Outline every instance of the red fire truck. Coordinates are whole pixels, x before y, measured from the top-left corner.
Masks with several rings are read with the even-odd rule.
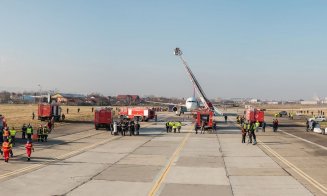
[[[203,121],[205,124],[205,129],[213,129],[214,125],[215,122],[213,120],[214,116],[214,112],[212,110],[208,109],[203,109],[199,110],[194,113],[195,121],[195,129],[200,129],[202,126]]]
[[[259,109],[253,108],[251,108],[246,110],[246,116],[245,114],[246,121],[249,121],[253,123],[257,121],[261,124],[263,121],[264,123],[264,111]]]
[[[113,122],[112,109],[107,107],[100,107],[95,109],[94,120],[95,129],[98,130],[100,127],[105,128],[108,130],[111,130],[111,126]]]
[[[53,104],[45,103],[41,103],[39,104],[38,105],[38,119],[42,121],[46,120],[50,120],[53,116],[55,121],[59,121],[61,116],[61,108],[58,103],[51,103]]]
[[[156,117],[155,110],[151,109],[152,108],[142,107],[125,107],[120,109],[119,115],[121,118],[125,118],[134,119],[140,121],[147,121],[151,119],[156,119]]]

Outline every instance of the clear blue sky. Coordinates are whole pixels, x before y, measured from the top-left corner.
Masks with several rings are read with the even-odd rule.
[[[187,97],[192,95],[192,86],[178,58],[173,55],[173,48],[179,46],[184,52],[184,56],[209,98],[251,97],[277,99],[311,98],[314,94],[327,97],[327,24],[327,0],[302,0],[294,1],[279,0],[271,1],[253,0],[245,1],[241,0],[209,1],[182,0],[176,1],[169,0],[161,1],[146,0],[130,1],[61,0],[53,1],[10,1],[0,0],[0,89],[39,90],[38,83],[45,89],[58,89],[63,92],[82,93],[99,92],[106,95],[115,95],[120,94],[161,95],[169,97]]]

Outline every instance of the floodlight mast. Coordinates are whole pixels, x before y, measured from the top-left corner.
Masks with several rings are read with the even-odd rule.
[[[213,111],[215,110],[212,104],[207,98],[204,92],[199,83],[196,79],[190,68],[185,60],[183,59],[182,54],[183,54],[180,48],[175,48],[174,53],[177,56],[179,56],[189,77],[195,88],[197,93],[200,98],[201,101],[204,105],[206,109],[209,109]]]

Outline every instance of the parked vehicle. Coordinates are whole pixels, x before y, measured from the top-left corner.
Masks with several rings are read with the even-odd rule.
[[[49,120],[53,119],[51,118],[53,117],[55,121],[59,121],[61,117],[61,108],[58,103],[51,103],[53,104],[45,103],[42,103],[38,104],[38,119],[42,121]]]
[[[98,130],[100,128],[106,128],[107,130],[111,130],[113,121],[112,109],[107,107],[100,107],[95,109],[94,118],[94,125],[96,130]]]
[[[147,121],[151,119],[156,119],[156,115],[154,110],[150,108],[144,107],[124,107],[126,108],[121,108],[119,115],[121,119],[126,118],[133,119],[137,121]]]

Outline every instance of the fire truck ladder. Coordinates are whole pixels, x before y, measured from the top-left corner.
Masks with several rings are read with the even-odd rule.
[[[183,58],[182,55],[183,54],[180,48],[175,48],[174,54],[177,56],[179,56],[189,77],[194,86],[199,97],[201,101],[204,105],[206,109],[211,109],[209,110],[214,111],[215,115],[222,115],[222,113],[215,107],[212,104],[206,96],[202,88],[197,80],[194,75],[187,63]]]

